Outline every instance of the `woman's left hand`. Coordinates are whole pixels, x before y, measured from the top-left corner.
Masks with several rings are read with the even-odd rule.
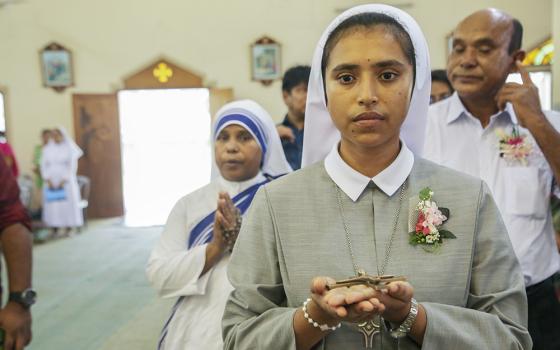
[[[382,315],[387,321],[397,324],[402,323],[410,312],[412,298],[414,293],[414,289],[410,283],[398,281],[389,283],[386,288],[376,292],[376,296],[380,303],[384,305],[385,309]]]
[[[409,282],[398,282],[389,283],[385,289],[375,290],[370,295],[371,288],[364,285],[360,285],[349,288],[337,288],[330,291],[325,294],[326,303],[334,310],[337,310],[338,316],[347,321],[347,317],[356,313],[358,305],[365,314],[371,313],[370,317],[377,313],[381,315],[390,322],[397,324],[402,323],[410,311],[412,298],[415,291]],[[366,295],[368,296],[366,300],[362,299]],[[371,305],[364,304],[366,301]],[[356,295],[362,297],[356,298]]]
[[[334,283],[336,281],[329,277],[317,277],[312,280],[310,290],[312,299],[314,303],[318,308],[316,315],[312,315],[313,319],[322,323],[327,323],[331,324],[343,321],[351,323],[360,323],[370,319],[384,310],[384,306],[380,304],[376,297],[376,291],[372,288],[365,285],[356,285],[349,287],[336,288],[329,290],[327,286]],[[309,314],[314,314],[311,310]]]

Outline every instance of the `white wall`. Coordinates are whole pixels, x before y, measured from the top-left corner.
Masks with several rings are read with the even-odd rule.
[[[38,141],[40,128],[61,125],[72,131],[72,117],[71,94],[113,92],[121,87],[122,79],[162,55],[203,75],[207,84],[219,87],[233,87],[237,98],[252,98],[263,104],[278,121],[286,113],[281,97],[279,81],[266,88],[250,80],[249,45],[261,35],[269,35],[282,44],[283,67],[309,63],[315,44],[323,29],[339,10],[366,1],[348,0],[163,0],[155,1],[135,0],[25,0],[20,3],[0,8],[0,89],[6,91],[8,132],[23,171],[29,171],[33,145]],[[478,9],[491,6],[504,9],[521,20],[526,29],[524,43],[528,48],[551,34],[552,0],[506,0],[484,1],[406,0],[391,3],[412,3],[405,9],[418,20],[430,43],[433,68],[442,68],[445,64],[445,37],[460,19]],[[58,93],[42,87],[38,53],[50,41],[56,41],[73,51],[74,57],[76,86],[63,93]]]

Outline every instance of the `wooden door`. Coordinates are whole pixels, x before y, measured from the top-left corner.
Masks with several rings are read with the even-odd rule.
[[[220,108],[227,103],[233,101],[234,97],[233,90],[232,88],[210,88],[210,109],[211,119],[214,119],[215,115]]]
[[[89,218],[103,218],[124,216],[121,159],[121,147],[118,108],[118,102],[116,94],[73,94],[74,125],[76,141],[84,152],[84,156],[79,160],[78,174],[87,176],[90,180],[90,188],[89,203],[87,214]]]

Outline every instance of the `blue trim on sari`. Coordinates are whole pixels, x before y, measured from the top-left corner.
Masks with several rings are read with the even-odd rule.
[[[209,242],[213,236],[213,228],[215,213],[217,211],[213,211],[199,222],[191,231],[188,243],[188,249]],[[247,211],[258,189],[263,185],[275,179],[284,175],[274,176],[263,174],[267,179],[248,188],[232,198],[233,203],[240,211],[242,216]],[[163,350],[164,347],[169,325],[180,305],[186,297],[184,296],[180,296],[172,308],[170,315],[166,321],[160,335],[157,347],[158,350]]]
[[[191,231],[188,242],[188,248],[190,248],[210,242],[213,236],[213,228],[215,215],[216,211],[214,211],[202,219]],[[240,211],[243,216],[251,204],[251,203],[258,189],[263,185],[277,178],[265,174],[266,180],[251,186],[238,194],[232,198],[233,203]]]
[[[259,143],[262,149],[262,153],[263,155],[267,153],[267,143],[265,142],[264,135],[266,135],[262,132],[262,128],[254,120],[249,117],[245,115],[239,114],[232,114],[222,117],[216,126],[215,131],[217,133],[225,123],[232,121],[238,121],[244,124],[248,128],[250,129],[252,133],[256,136]]]

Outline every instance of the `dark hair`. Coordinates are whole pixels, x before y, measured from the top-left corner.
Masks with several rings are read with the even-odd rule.
[[[46,135],[44,134],[52,133],[52,130],[48,129],[44,129],[41,131],[41,135]]]
[[[437,81],[444,83],[448,85],[451,91],[455,91],[454,90],[449,80],[448,81],[447,73],[446,71],[442,69],[437,69],[439,70],[432,70],[431,73],[431,78],[432,82]]]
[[[413,68],[413,87],[415,82],[416,70],[416,60],[414,48],[412,41],[408,33],[400,23],[395,19],[387,15],[379,13],[363,13],[348,18],[345,20],[331,32],[325,44],[321,64],[321,71],[324,78],[326,69],[332,50],[343,36],[351,30],[357,27],[368,28],[372,28],[378,25],[384,26],[394,37],[401,47],[409,62]]]
[[[286,71],[283,78],[282,85],[282,90],[286,92],[290,93],[293,88],[303,83],[307,86],[309,81],[310,71],[311,70],[310,66],[303,65],[299,65],[291,68]]]
[[[512,19],[512,34],[509,45],[508,49],[508,53],[511,54],[515,51],[520,49],[522,45],[523,27],[519,20],[515,19]]]

